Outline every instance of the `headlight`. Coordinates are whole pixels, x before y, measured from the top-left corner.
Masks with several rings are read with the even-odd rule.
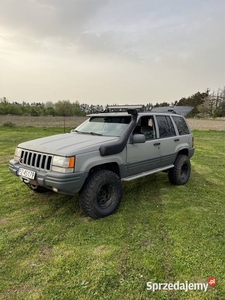
[[[17,147],[15,151],[14,158],[14,160],[19,161],[19,160],[21,156],[22,149]]]
[[[70,173],[74,171],[75,163],[75,156],[69,157],[54,156],[53,158],[52,165],[52,171],[64,173]]]

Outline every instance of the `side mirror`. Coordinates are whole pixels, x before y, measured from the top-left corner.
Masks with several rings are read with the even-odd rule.
[[[145,143],[146,141],[145,135],[143,134],[134,134],[133,136],[132,143]]]

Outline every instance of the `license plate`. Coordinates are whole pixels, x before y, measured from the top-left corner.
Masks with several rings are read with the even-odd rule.
[[[35,177],[35,172],[33,171],[22,168],[20,168],[18,172],[18,176],[24,177],[30,179],[34,179]]]

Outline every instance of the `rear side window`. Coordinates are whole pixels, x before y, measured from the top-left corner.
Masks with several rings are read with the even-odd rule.
[[[164,138],[174,136],[176,135],[174,127],[172,122],[169,116],[156,116],[157,121],[159,129],[160,138]]]
[[[179,134],[179,135],[183,135],[191,133],[190,132],[186,123],[185,119],[182,117],[177,116],[173,116],[173,119],[177,127]]]

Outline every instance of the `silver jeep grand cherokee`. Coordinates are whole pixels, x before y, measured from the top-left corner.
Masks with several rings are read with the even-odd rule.
[[[144,112],[141,106],[117,106],[108,108],[107,112],[89,115],[89,119],[69,133],[50,136],[22,143],[17,146],[14,157],[9,163],[9,170],[18,177],[31,189],[35,192],[44,192],[50,190],[60,193],[73,195],[79,191],[79,204],[86,214],[95,219],[107,216],[115,212],[119,206],[122,196],[122,186],[121,181],[128,181],[161,171],[167,171],[170,183],[177,185],[182,185],[188,182],[191,170],[190,159],[194,153],[194,142],[192,134],[184,116],[193,109],[189,107],[176,107],[172,108],[166,107],[155,108],[150,111]]]

